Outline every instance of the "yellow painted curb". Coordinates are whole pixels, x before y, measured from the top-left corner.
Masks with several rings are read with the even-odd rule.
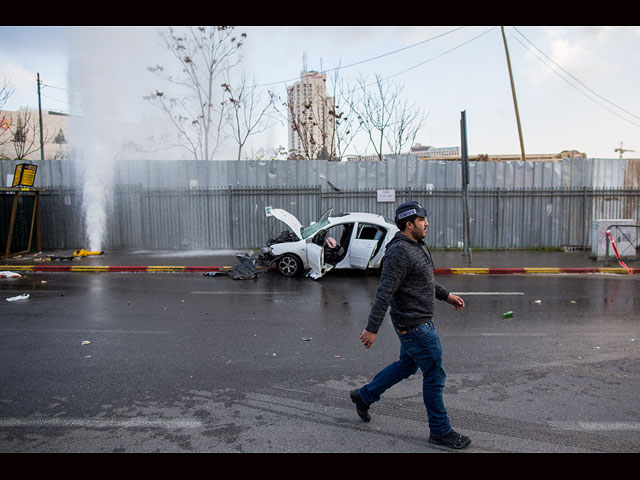
[[[489,273],[489,269],[487,268],[450,268],[451,273],[454,274],[485,274]]]
[[[69,271],[76,272],[107,272],[109,269],[109,267],[103,266],[71,266]]]
[[[183,272],[185,271],[185,267],[183,266],[148,266],[147,268],[147,272]]]

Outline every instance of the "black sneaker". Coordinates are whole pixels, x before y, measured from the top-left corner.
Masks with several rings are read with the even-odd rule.
[[[444,435],[440,436],[436,436],[430,435],[429,442],[432,443],[445,446],[449,448],[458,449],[462,449],[468,446],[471,442],[470,438],[451,430],[450,432]]]
[[[366,422],[370,421],[371,418],[368,412],[369,406],[361,398],[357,389],[350,391],[350,396],[351,400],[355,403],[357,412],[361,419]]]

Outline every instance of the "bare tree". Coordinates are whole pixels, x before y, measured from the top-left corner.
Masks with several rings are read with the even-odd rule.
[[[11,135],[10,140],[13,144],[16,155],[15,160],[22,160],[32,153],[39,151],[41,148],[40,142],[39,127],[37,120],[32,118],[31,112],[27,109],[17,113],[17,117],[14,123],[11,117]],[[43,143],[49,143],[54,136],[47,131],[43,131]]]
[[[262,102],[261,92],[258,92],[255,79],[249,80],[245,71],[243,71],[237,85],[237,88],[231,87],[232,83],[227,75],[228,80],[222,86],[227,95],[230,106],[230,127],[234,138],[238,146],[238,151],[237,160],[241,159],[242,150],[248,139],[252,135],[262,132],[268,128],[270,119],[269,112],[276,98],[268,91],[268,98],[266,102]]]
[[[12,139],[11,127],[12,125],[12,116],[11,112],[0,111],[0,146],[9,143]]]
[[[426,118],[414,104],[410,105],[401,98],[403,87],[396,83],[386,82],[378,74],[374,83],[369,85],[365,76],[358,77],[359,95],[350,104],[360,122],[361,128],[365,131],[378,159],[383,161],[383,149],[385,142],[393,154],[400,154],[403,148],[412,145]]]
[[[358,80],[360,92],[359,98],[354,100],[351,105],[359,120],[361,126],[367,134],[370,143],[379,159],[383,160],[383,145],[387,130],[394,120],[394,113],[397,107],[399,100],[399,96],[402,88],[396,84],[386,85],[380,76],[376,74],[376,79],[373,90],[370,90],[366,77],[360,76]]]
[[[3,82],[2,88],[1,86],[0,89],[0,110],[3,110],[2,109],[8,100],[10,96],[14,93],[15,89],[11,87],[10,83],[6,78]]]
[[[415,104],[409,105],[406,100],[399,104],[393,113],[394,119],[389,126],[386,133],[386,138],[387,144],[392,154],[401,154],[406,147],[411,147],[415,144],[415,139],[419,131],[424,125],[426,117]]]
[[[285,109],[277,112],[286,117],[286,122],[299,141],[299,145],[290,146],[289,159],[306,159],[329,158],[331,146],[333,141],[334,107],[334,97],[327,97],[325,84],[311,79],[318,72],[304,72],[300,82],[293,86],[287,88],[287,97],[284,101],[280,98],[279,102]]]
[[[330,140],[330,160],[341,160],[345,155],[360,129],[360,125],[355,114],[351,106],[356,89],[346,80],[339,77],[340,69],[338,67],[334,69],[332,84],[334,103],[334,108],[329,113],[334,117],[334,134]]]
[[[149,67],[148,70],[157,74],[161,78],[185,90],[185,94],[179,93],[174,96],[167,92],[157,90],[144,98],[165,112],[178,133],[180,145],[189,150],[195,159],[210,160],[222,144],[226,103],[223,99],[223,93],[218,77],[239,63],[238,52],[246,37],[244,33],[237,35],[233,27],[220,26],[192,27],[186,29],[184,34],[177,33],[172,27],[160,35],[166,46],[176,59],[182,70],[180,76],[174,76],[166,71],[162,66]]]
[[[4,112],[0,113],[0,145],[4,144],[8,142],[10,136],[8,132],[11,125],[10,115]],[[9,98],[15,91],[10,85],[6,78],[3,83],[2,87],[0,87],[0,111],[4,106]]]
[[[319,123],[315,116],[310,102],[304,103],[302,109],[297,109],[293,101],[289,101],[284,104],[287,109],[290,125],[288,126],[295,131],[300,141],[299,148],[290,150],[290,158],[295,159],[312,159],[317,158],[320,150],[318,146],[319,144],[314,133],[314,129]]]

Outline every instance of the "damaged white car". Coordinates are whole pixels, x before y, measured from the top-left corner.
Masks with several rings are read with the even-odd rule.
[[[333,269],[376,269],[381,267],[386,244],[391,240],[398,230],[394,223],[377,214],[355,212],[334,214],[332,208],[324,213],[318,221],[304,228],[295,216],[285,210],[266,207],[266,214],[284,222],[291,229],[282,232],[277,237],[270,239],[262,250],[262,260],[275,265],[278,272],[285,276],[297,276],[306,271],[311,278],[318,279]]]

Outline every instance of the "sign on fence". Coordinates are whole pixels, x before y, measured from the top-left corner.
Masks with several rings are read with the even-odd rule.
[[[377,192],[377,201],[380,202],[395,202],[395,189],[378,189]]]

